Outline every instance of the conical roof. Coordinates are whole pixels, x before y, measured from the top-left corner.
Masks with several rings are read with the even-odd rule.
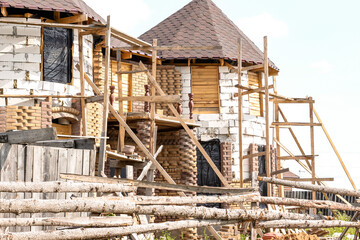
[[[223,49],[213,50],[199,50],[165,51],[160,52],[159,55],[165,59],[199,58],[208,59],[215,59],[220,58],[237,60],[238,56],[237,49],[237,38],[243,39],[243,60],[248,62],[263,63],[263,53],[216,5],[210,0],[194,0],[139,37],[141,39],[148,42],[152,42],[152,39],[158,39],[158,45],[183,45],[219,46]]]

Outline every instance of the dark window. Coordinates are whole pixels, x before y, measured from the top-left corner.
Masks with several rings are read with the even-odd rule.
[[[44,27],[44,31],[43,58],[43,77],[44,81],[54,82],[59,83],[70,83],[72,78],[72,51],[73,35],[71,29],[56,28]]]

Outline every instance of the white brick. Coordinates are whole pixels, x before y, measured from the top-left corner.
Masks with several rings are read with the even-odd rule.
[[[216,121],[206,121],[208,122],[208,126],[210,127],[217,128],[228,127],[228,121],[220,120]]]
[[[236,73],[221,73],[220,75],[220,79],[237,79],[238,77]]]
[[[9,36],[5,35],[0,35],[0,43],[11,44],[23,44],[21,43],[25,44],[26,42],[26,37]]]
[[[19,36],[41,36],[41,28],[39,27],[35,27],[21,26],[17,26],[16,29],[16,34]]]
[[[254,129],[250,127],[246,127],[248,128],[245,128],[244,134],[250,135],[254,135]]]
[[[198,116],[198,121],[211,121],[220,120],[220,118],[219,114],[201,114],[199,115]]]
[[[0,75],[0,79],[20,79],[25,78],[26,74],[26,72],[24,71],[1,71]]]
[[[0,35],[13,35],[14,33],[14,27],[10,25],[1,25],[0,28]]]
[[[191,80],[189,79],[182,79],[182,83],[183,87],[190,87],[191,85]]]
[[[237,106],[237,101],[235,100],[220,100],[221,105],[219,106],[224,107]]]
[[[222,87],[234,87],[233,80],[231,79],[220,79],[219,82]]]
[[[236,126],[235,123],[237,121],[233,120],[229,120],[229,127],[235,127]]]
[[[230,93],[221,93],[220,96],[220,100],[227,100],[232,99],[232,94]]]
[[[234,87],[222,86],[220,86],[220,93],[232,93],[236,91],[238,90]]]
[[[183,87],[182,92],[182,94],[186,94],[191,93],[191,87]]]
[[[27,58],[27,62],[37,63],[41,63],[42,59],[42,58],[41,54],[26,54]]]
[[[0,80],[0,88],[13,88],[13,80]],[[1,72],[0,74],[1,76]]]
[[[40,46],[41,44],[41,37],[36,37],[32,36],[34,37],[29,37],[27,43],[29,45],[35,45]],[[26,44],[26,41],[25,41],[20,44]]]
[[[40,71],[40,64],[38,63],[25,63],[15,62],[14,65],[14,70],[18,70],[33,71]]]
[[[18,80],[17,83],[17,87],[20,89],[41,89],[42,85],[42,82],[41,81],[37,81],[29,80],[31,81],[23,80]]]
[[[40,81],[41,79],[41,72],[39,71],[35,72],[37,71],[30,71],[29,74],[29,80]]]
[[[225,66],[221,66],[220,68],[219,66],[219,73],[229,73],[229,68]]]
[[[233,120],[238,119],[238,114],[221,114],[220,117],[220,119],[225,120]]]
[[[13,45],[11,44],[0,44],[0,53],[13,53]]]
[[[225,127],[226,128],[219,128],[219,133],[221,134],[225,134],[223,135],[229,134],[229,129]]]
[[[0,53],[0,61],[7,62],[12,62],[14,57],[14,55],[9,53]]]
[[[5,70],[13,70],[14,68],[13,63],[11,62],[0,62],[0,71]]]
[[[191,73],[190,68],[191,67],[176,67],[175,69],[182,73],[182,75],[185,74],[190,74]]]
[[[41,19],[31,18],[26,18],[16,17],[18,18],[12,17],[11,20],[12,21],[30,22],[33,23],[40,23],[41,21]],[[1,18],[0,19],[5,20],[9,20],[9,18],[3,17]],[[20,26],[17,24],[13,25],[16,26]]]
[[[35,45],[31,45],[27,46],[28,45],[22,45],[16,44],[15,46],[14,44],[15,52],[16,53],[27,53],[36,54],[40,54],[40,46]]]
[[[229,130],[230,134],[237,134],[239,131],[240,130],[236,127],[231,127]]]

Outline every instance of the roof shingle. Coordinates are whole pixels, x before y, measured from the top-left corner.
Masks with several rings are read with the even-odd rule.
[[[217,7],[211,0],[193,0],[183,8],[176,12],[151,29],[140,36],[139,38],[148,42],[152,42],[152,39],[158,39],[158,45],[192,45],[215,46],[222,46],[222,49],[212,50],[194,50],[166,51],[158,52],[160,56],[165,59],[200,58],[220,58],[236,60],[238,55],[237,50],[237,39],[240,38],[243,40],[243,59],[248,62],[262,63],[264,58],[263,52]],[[276,68],[274,64],[270,64]]]

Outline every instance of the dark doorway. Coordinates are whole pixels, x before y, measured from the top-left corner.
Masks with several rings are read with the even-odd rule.
[[[221,186],[221,182],[201,152],[197,148],[197,182],[199,186],[210,186],[219,187]],[[220,140],[215,139],[208,141],[200,142],[202,146],[213,161],[219,170],[221,170],[221,165],[220,144]],[[203,206],[212,207],[216,207],[220,208],[222,204],[206,204]],[[200,194],[203,195],[213,195],[211,194]]]
[[[266,168],[265,159],[265,155],[261,156],[259,156],[258,159],[259,172],[258,173],[259,176],[266,176]],[[264,182],[260,181],[259,184],[259,191],[261,196],[267,196],[267,184]],[[258,145],[258,152],[264,152],[265,150],[265,145]]]

